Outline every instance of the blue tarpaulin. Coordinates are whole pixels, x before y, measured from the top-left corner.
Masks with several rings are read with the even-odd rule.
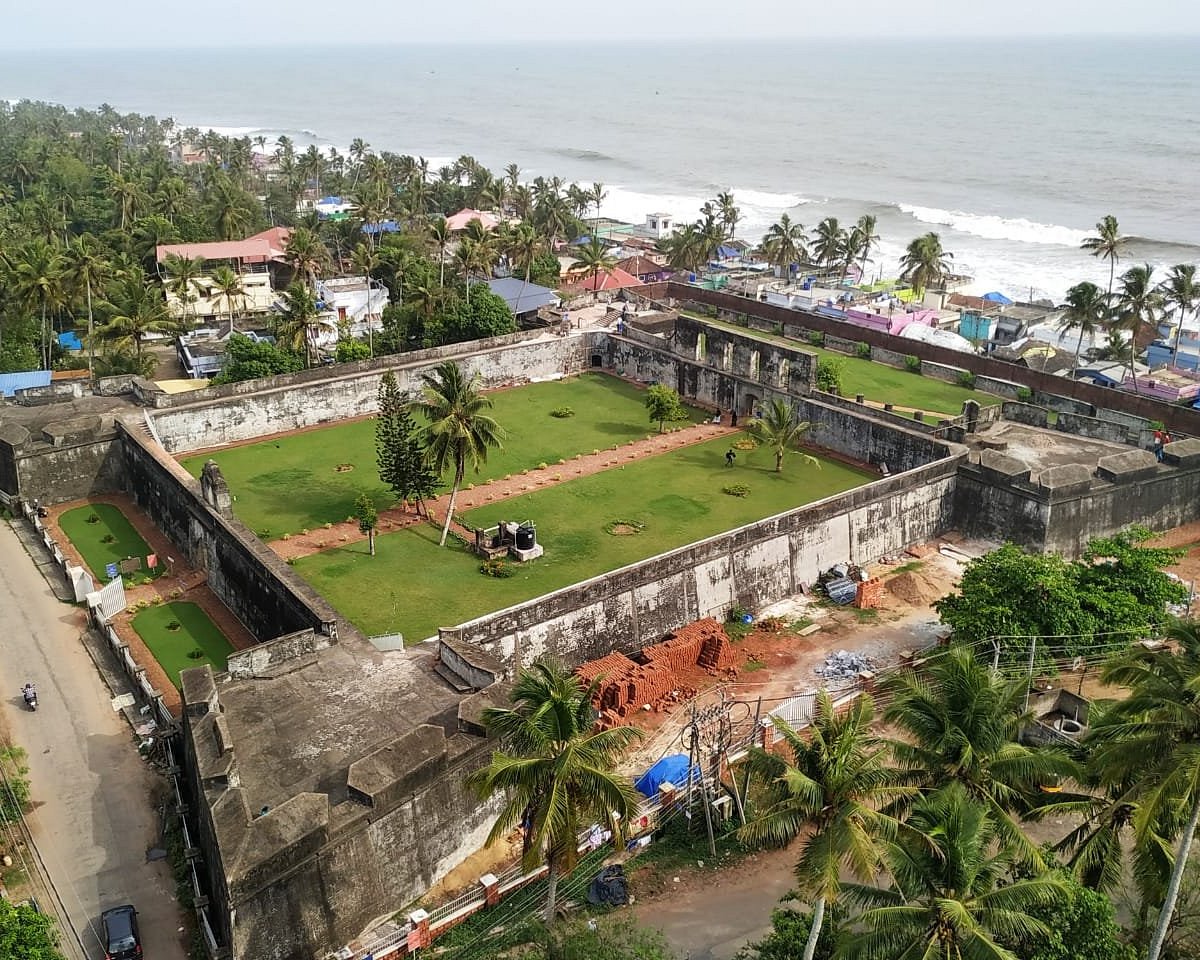
[[[688,756],[681,754],[667,755],[659,760],[636,781],[635,788],[645,796],[652,797],[656,795],[662,783],[669,782],[678,787],[686,786],[688,779]],[[692,776],[697,782],[700,778],[699,767],[692,765]]]
[[[724,245],[720,245],[717,249],[717,257],[720,259],[733,259],[740,256],[740,251],[735,247]]]
[[[1011,305],[1015,302],[1003,294],[994,290],[993,292],[985,293],[982,297],[983,300],[994,302],[1001,305]]]
[[[83,346],[77,334],[73,331],[69,331],[58,334],[58,340],[60,345],[63,349],[77,351],[81,351]]]

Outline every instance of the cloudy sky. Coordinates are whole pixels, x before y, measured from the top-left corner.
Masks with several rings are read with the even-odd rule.
[[[610,3],[579,4],[578,0],[454,0],[449,4],[418,0],[290,0],[283,4],[212,0],[199,5],[168,0],[52,0],[40,3],[13,3],[5,12],[0,49],[26,49],[297,45],[320,45],[336,38],[349,45],[366,36],[372,43],[526,41],[580,43],[637,39],[762,37],[815,39],[838,36],[940,35],[977,36],[1082,33],[1200,34],[1199,0],[1003,0],[742,0],[615,0]]]

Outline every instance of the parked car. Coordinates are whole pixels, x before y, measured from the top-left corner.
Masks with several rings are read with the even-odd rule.
[[[106,960],[134,960],[141,957],[142,951],[137,920],[137,912],[132,905],[127,904],[104,911],[101,917],[104,934]]]

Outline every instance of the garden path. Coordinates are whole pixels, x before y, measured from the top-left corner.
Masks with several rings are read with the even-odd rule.
[[[727,415],[719,425],[710,421],[679,427],[671,431],[571,459],[560,463],[484,483],[470,489],[463,487],[458,496],[456,509],[465,510],[500,501],[614,468],[626,463],[683,447],[704,442],[723,435],[735,435],[740,429],[728,425]],[[284,560],[307,556],[328,548],[366,539],[355,522],[344,521],[302,534],[269,541],[268,546]],[[423,521],[402,505],[380,512],[377,533],[388,533]],[[444,521],[450,495],[445,494],[426,503],[431,519],[436,522]]]

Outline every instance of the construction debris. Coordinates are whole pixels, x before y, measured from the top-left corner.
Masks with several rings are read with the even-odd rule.
[[[824,664],[815,668],[814,672],[821,677],[827,679],[851,680],[857,678],[860,673],[873,671],[874,665],[872,659],[860,654],[841,650],[828,656]]]

